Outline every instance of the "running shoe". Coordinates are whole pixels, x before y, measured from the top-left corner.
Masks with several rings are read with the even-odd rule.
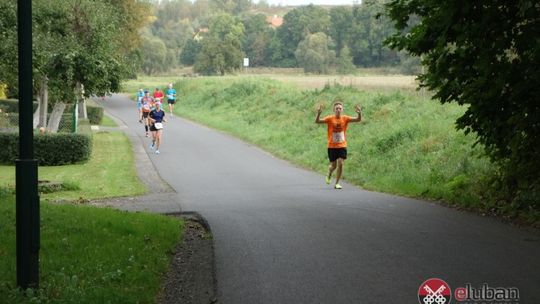
[[[154,144],[153,143],[148,147],[152,150],[154,149]]]
[[[149,137],[149,134],[147,133],[144,135],[147,137]]]
[[[161,151],[157,150],[156,149],[155,154],[160,154],[160,152]]]
[[[330,184],[331,180],[331,177],[327,175],[325,178],[325,180],[326,184]]]
[[[342,189],[342,186],[339,184],[335,184],[334,188],[337,189]]]

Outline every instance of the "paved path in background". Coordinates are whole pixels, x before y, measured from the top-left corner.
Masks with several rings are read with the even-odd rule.
[[[486,283],[491,287],[519,287],[521,303],[540,303],[540,234],[472,214],[443,207],[433,203],[366,191],[345,183],[339,192],[324,184],[324,176],[294,166],[235,138],[174,116],[165,126],[164,140],[160,155],[149,154],[149,159],[162,177],[173,189],[171,202],[156,204],[156,212],[178,211],[178,200],[183,211],[197,211],[207,219],[214,234],[219,304],[266,303],[416,303],[419,286],[424,280],[434,277],[444,279],[452,288],[463,287],[468,283],[477,288]],[[141,125],[136,120],[135,103],[119,94],[100,102],[110,114],[123,122],[128,133],[140,142],[139,150],[151,153]]]

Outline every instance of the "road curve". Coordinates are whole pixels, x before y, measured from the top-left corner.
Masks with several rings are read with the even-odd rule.
[[[517,287],[520,293],[520,303],[540,303],[540,236],[538,232],[513,227],[496,220],[458,211],[429,202],[366,191],[345,183],[342,190],[335,190],[325,184],[323,176],[297,167],[274,157],[258,148],[222,133],[177,117],[166,123],[160,155],[152,154],[141,125],[136,120],[135,103],[118,94],[99,102],[111,114],[139,133],[151,160],[161,176],[179,194],[183,211],[197,211],[208,220],[214,235],[218,288],[218,299],[220,304],[266,303],[417,303],[420,284],[431,277],[446,280],[452,290],[470,283],[472,287],[479,288],[485,283],[490,287]]]

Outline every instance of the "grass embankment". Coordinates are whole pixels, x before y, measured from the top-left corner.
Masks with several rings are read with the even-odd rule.
[[[326,126],[314,124],[316,105],[321,102],[326,106],[322,116],[331,114],[331,102],[338,97],[345,101],[345,113],[354,116],[353,104],[358,103],[363,106],[364,123],[350,125],[348,130],[349,156],[344,174],[346,180],[367,189],[414,197],[440,200],[466,208],[485,211],[498,208],[495,203],[481,199],[488,187],[487,181],[494,169],[490,162],[482,156],[481,147],[471,148],[475,139],[455,130],[454,121],[463,113],[464,108],[454,104],[441,105],[409,90],[376,92],[364,91],[348,86],[337,86],[316,90],[302,90],[291,85],[268,79],[199,78],[181,80],[174,85],[180,93],[179,104],[175,109],[178,114],[218,129],[223,130],[262,147],[280,157],[324,174],[327,168],[326,147]],[[506,214],[519,211],[505,209]]]
[[[178,242],[184,223],[176,219],[154,214],[121,212],[116,210],[78,205],[46,203],[50,200],[73,200],[142,194],[146,190],[135,175],[131,149],[128,139],[120,132],[94,134],[94,148],[91,160],[83,164],[54,167],[39,167],[39,177],[72,185],[69,190],[41,195],[41,217],[40,284],[39,290],[30,290],[25,293],[16,289],[15,212],[15,199],[12,190],[14,167],[0,166],[0,178],[4,184],[0,188],[0,262],[0,302],[11,303],[154,303],[160,288],[161,275],[167,270],[171,253]]]

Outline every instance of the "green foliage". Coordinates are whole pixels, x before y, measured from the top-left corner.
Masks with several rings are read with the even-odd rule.
[[[335,52],[331,50],[330,51],[328,46],[330,42],[326,34],[321,32],[309,35],[302,41],[298,44],[298,48],[295,52],[295,56],[299,65],[303,68],[305,73],[328,73],[329,69],[335,62]]]
[[[143,41],[141,47],[142,65],[142,69],[145,74],[151,75],[156,73],[165,71],[167,66],[167,49],[163,41],[157,37],[149,36],[143,36]]]
[[[223,74],[233,72],[239,69],[242,62],[243,55],[241,49],[241,44],[244,34],[244,26],[238,19],[230,15],[224,14],[214,17],[210,22],[209,33],[203,38],[201,52],[197,57],[194,67],[194,71],[200,73],[209,75],[216,74],[225,75]]]
[[[0,99],[0,110],[5,113],[18,113],[19,111],[19,104],[17,99],[13,99],[3,100]],[[35,101],[33,104],[33,110],[34,112],[37,108],[38,104]]]
[[[308,35],[321,32],[327,34],[330,23],[330,18],[327,11],[324,8],[310,4],[311,5],[298,7],[290,11],[283,17],[284,21],[283,25],[278,28],[277,35],[283,46],[281,57],[284,59],[289,58],[294,58],[295,54],[300,42],[305,39]]]
[[[540,58],[540,41],[538,37],[540,18],[540,7],[536,1],[526,0],[515,1],[445,2],[424,0],[426,1],[391,1],[388,5],[388,13],[393,20],[398,31],[387,43],[393,47],[422,57],[422,61],[427,69],[419,78],[422,86],[432,90],[436,99],[443,103],[455,102],[461,105],[467,105],[467,111],[456,120],[458,128],[477,135],[478,140],[485,148],[491,159],[501,166],[504,185],[497,188],[506,190],[505,195],[498,190],[496,196],[503,194],[503,199],[525,210],[539,207],[540,179],[540,110],[538,100],[540,93],[540,74],[537,69]],[[414,13],[422,22],[415,22],[411,17]]]
[[[337,72],[340,74],[349,74],[354,73],[355,69],[355,68],[352,57],[350,54],[349,48],[345,45],[341,50],[337,59]]]
[[[89,159],[92,151],[92,137],[87,134],[57,133],[55,134],[41,134],[34,136],[34,157],[37,159],[40,166],[52,166],[76,163],[85,161]],[[12,165],[18,156],[19,143],[18,145],[19,138],[18,133],[0,133],[0,144],[3,148],[0,152],[0,164]]]
[[[104,110],[101,106],[96,107],[92,106],[87,106],[87,113],[90,124],[95,125],[100,125],[102,122],[104,114]]]
[[[197,56],[201,49],[201,43],[194,39],[189,39],[187,42],[180,55],[180,62],[185,65],[192,65],[194,64],[196,60],[196,56]]]
[[[244,17],[243,22],[245,29],[245,38],[242,43],[242,48],[245,52],[245,56],[250,59],[250,66],[256,67],[257,66],[270,66],[271,62],[269,56],[269,49],[272,37],[273,37],[274,33],[273,29],[268,26],[265,14],[257,14],[255,15],[248,15]]]

